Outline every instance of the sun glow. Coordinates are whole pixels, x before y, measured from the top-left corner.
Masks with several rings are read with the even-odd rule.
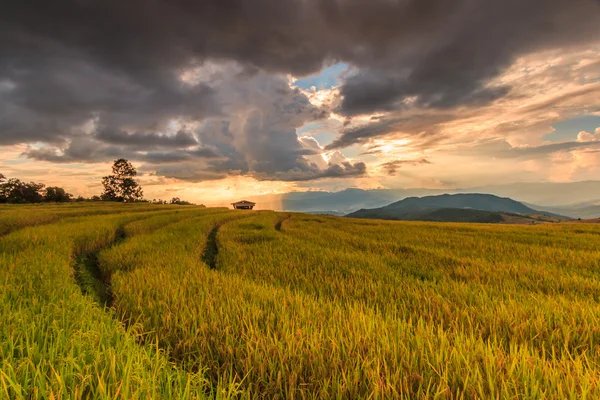
[[[373,140],[373,149],[381,152],[387,154],[399,152],[407,150],[407,146],[411,143],[411,139],[394,139],[390,140]]]

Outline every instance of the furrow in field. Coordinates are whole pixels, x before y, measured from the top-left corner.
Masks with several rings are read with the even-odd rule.
[[[165,247],[174,245],[184,253],[198,253],[198,260],[202,260],[202,256],[207,250],[206,240],[211,231],[226,221],[239,218],[245,218],[247,214],[242,214],[238,212],[225,210],[213,211],[189,218],[180,220],[143,235],[137,235],[112,248],[99,253],[99,261],[102,273],[110,278],[114,273],[133,270],[139,267],[143,267],[148,260],[160,260],[165,253],[171,253]],[[198,237],[198,242],[190,242],[190,238]],[[176,262],[178,254],[174,254],[174,258],[169,262]]]
[[[216,262],[218,254],[217,234],[220,227],[220,225],[218,225],[213,228],[209,232],[206,240],[206,244],[204,250],[202,254],[202,261],[212,269],[216,269]]]
[[[210,231],[207,236],[206,240],[206,244],[202,253],[202,261],[212,269],[217,269],[217,264],[219,249],[218,241],[217,236],[220,228],[224,225],[231,221],[240,219],[249,218],[252,214],[241,214],[235,218],[231,218],[222,222],[216,224]]]
[[[282,225],[285,221],[291,218],[291,214],[287,213],[289,214],[285,214],[281,215],[280,216],[275,225],[275,230],[280,231],[281,231]]]
[[[599,393],[590,383],[598,377],[589,360],[596,359],[598,335],[573,330],[563,323],[571,317],[577,326],[598,316],[598,307],[582,311],[583,317],[570,315],[569,302],[530,302],[521,308],[520,299],[495,298],[496,291],[442,279],[438,282],[388,275],[388,265],[372,253],[367,254],[326,237],[316,238],[311,247],[295,239],[293,233],[281,235],[274,228],[279,216],[274,213],[254,213],[251,218],[228,222],[216,232],[218,270],[197,267],[203,247],[196,246],[213,231],[216,221],[206,221],[163,234],[152,246],[161,246],[162,252],[138,258],[142,265],[116,273],[113,287],[118,295],[118,307],[141,323],[149,341],[155,340],[181,365],[191,370],[206,368],[211,383],[234,380],[240,382],[241,398],[432,398],[437,393],[450,398],[514,398],[528,390],[532,378],[548,389],[550,398],[565,394],[551,382],[561,382],[567,387]],[[329,221],[320,217],[317,222],[304,227],[316,232]],[[467,302],[471,299],[483,299],[476,307]]]
[[[154,332],[139,335],[140,343],[158,343],[159,348],[163,349],[176,361],[181,362],[184,358],[181,353],[182,347],[175,342],[170,335],[164,332],[164,325],[184,323],[181,316],[171,312],[170,303],[176,300],[166,286],[160,290],[152,290],[153,295],[147,297],[146,289],[158,279],[165,285],[171,285],[174,274],[178,275],[183,288],[189,280],[194,280],[216,267],[216,257],[219,251],[218,238],[219,228],[233,220],[245,219],[255,214],[230,211],[210,214],[183,220],[151,233],[131,238],[117,245],[101,251],[98,256],[99,266],[103,274],[110,276],[112,291],[114,298],[113,306],[118,315],[122,315],[124,323],[129,326],[132,320],[139,324],[141,332]],[[179,276],[181,270],[186,270],[191,276]],[[132,295],[136,290],[145,292]],[[193,370],[201,367],[196,365]]]
[[[110,284],[103,279],[98,264],[97,251],[77,256],[74,264],[75,276],[74,274],[75,280],[84,295],[88,295],[97,303],[105,307],[110,308],[112,304],[112,294],[110,288]]]
[[[599,254],[596,250],[598,227],[541,226],[536,228],[366,221],[296,214],[282,224],[284,215],[275,212],[197,211],[182,208],[170,215],[86,217],[16,232],[0,240],[0,397],[12,398],[193,399],[204,397],[267,398],[455,398],[600,398],[600,343]],[[109,276],[113,298],[111,310],[99,306],[76,285],[70,274],[74,255],[90,255],[89,265],[96,277]]]
[[[147,216],[137,213],[97,217],[88,217],[20,230],[0,239],[0,246],[7,251],[0,254],[0,368],[0,398],[18,399],[43,398],[143,399],[150,398],[173,399],[204,399],[207,387],[202,373],[192,374],[174,368],[162,352],[151,346],[139,346],[133,329],[124,330],[122,324],[84,294],[72,278],[73,259],[78,255],[92,253],[113,243],[119,235],[120,227],[138,219],[152,216],[151,211]]]
[[[106,307],[111,307],[113,300],[112,291],[110,281],[110,275],[102,272],[98,256],[100,252],[119,245],[121,243],[135,236],[148,234],[165,229],[169,226],[183,220],[204,215],[214,215],[228,211],[226,209],[190,209],[181,211],[177,210],[170,210],[166,212],[159,212],[151,215],[147,215],[119,227],[116,232],[114,239],[104,247],[89,252],[76,255],[74,264],[75,274],[75,279],[84,294],[90,295],[96,302]]]

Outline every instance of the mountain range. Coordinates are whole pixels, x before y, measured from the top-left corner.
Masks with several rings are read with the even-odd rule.
[[[377,189],[367,190],[355,188],[351,188],[336,192],[315,191],[295,192],[254,196],[247,199],[257,203],[257,209],[271,209],[281,211],[292,211],[344,215],[362,209],[378,208],[406,198],[447,194],[470,193],[482,193],[491,194],[502,197],[508,197],[527,205],[530,209],[578,218],[592,218],[600,216],[600,180],[568,183],[518,183],[467,188],[451,189],[428,189],[424,188],[406,189]]]
[[[521,203],[509,198],[504,198],[492,195],[474,193],[476,194],[461,194],[418,197],[411,197],[379,208],[369,209],[362,209],[347,215],[347,217],[398,220],[413,220],[451,222],[519,223],[554,222],[566,219],[560,216],[535,210]]]

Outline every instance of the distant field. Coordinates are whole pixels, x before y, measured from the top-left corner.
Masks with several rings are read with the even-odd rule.
[[[341,399],[378,398],[497,399],[600,399],[600,225],[563,223],[534,226],[380,221],[289,213],[235,211],[222,208],[84,203],[52,206],[0,206],[0,399],[87,399],[308,398]]]

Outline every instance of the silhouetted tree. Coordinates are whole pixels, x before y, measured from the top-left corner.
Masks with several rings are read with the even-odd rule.
[[[125,202],[130,202],[142,199],[143,195],[142,189],[138,182],[134,178],[137,174],[136,170],[130,162],[124,159],[119,159],[114,162],[112,169],[113,174],[108,176],[103,177],[102,183],[104,187],[104,191],[101,196],[103,200]]]
[[[178,197],[173,197],[170,202],[170,204],[183,205],[194,205],[193,203],[186,201],[182,200]]]
[[[70,202],[73,196],[69,193],[66,192],[63,188],[57,187],[47,187],[44,197],[44,201],[49,202]]]
[[[43,197],[40,192],[44,187],[44,185],[32,182],[27,183],[15,178],[8,179],[7,181],[3,174],[0,179],[0,202],[7,203],[38,203],[43,201]]]

